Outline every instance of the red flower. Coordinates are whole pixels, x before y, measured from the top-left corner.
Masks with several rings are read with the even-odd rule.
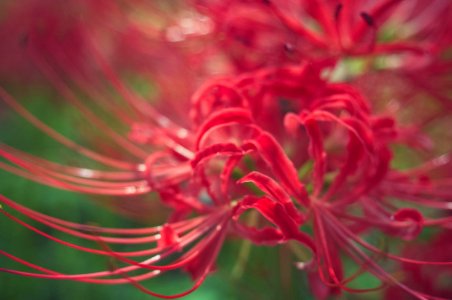
[[[451,2],[441,0],[431,1],[418,0],[412,1],[360,1],[356,2],[331,0],[309,1],[288,1],[272,0],[230,1],[226,2],[206,0],[196,0],[200,11],[210,16],[215,24],[217,32],[221,34],[219,40],[229,50],[227,54],[235,64],[238,70],[247,70],[268,65],[276,65],[286,62],[298,62],[302,59],[311,58],[340,58],[346,56],[369,56],[400,55],[401,59],[412,58],[416,61],[427,59],[450,44],[450,18],[452,11]]]
[[[182,46],[150,36],[159,48],[149,56],[155,58],[138,72],[150,72],[162,93],[153,105],[131,90],[86,31],[82,29],[83,45],[96,67],[89,72],[83,72],[79,60],[48,62],[41,53],[34,58],[39,68],[64,98],[77,108],[86,121],[99,130],[103,141],[93,134],[90,138],[96,142],[99,150],[84,147],[68,139],[32,115],[4,89],[0,87],[0,99],[38,129],[66,147],[100,165],[99,169],[58,164],[5,145],[0,145],[1,169],[46,185],[75,192],[116,197],[138,196],[154,192],[171,213],[161,226],[135,229],[107,228],[77,224],[39,213],[2,196],[0,200],[5,206],[0,212],[7,218],[49,239],[80,251],[110,257],[120,265],[99,272],[71,275],[44,268],[2,251],[2,255],[34,270],[30,272],[1,268],[4,272],[41,278],[64,279],[103,284],[130,283],[146,293],[165,298],[181,297],[195,290],[214,269],[215,260],[227,236],[231,234],[261,245],[274,246],[292,241],[308,251],[298,267],[307,271],[313,293],[320,299],[346,291],[356,293],[394,286],[419,299],[431,299],[437,290],[420,290],[412,281],[400,279],[391,272],[392,266],[436,268],[450,268],[452,262],[447,258],[425,260],[405,251],[401,254],[381,249],[366,239],[375,231],[404,242],[416,239],[426,226],[450,230],[451,218],[443,212],[451,209],[450,170],[445,170],[450,164],[447,154],[436,159],[424,158],[411,168],[402,170],[391,165],[394,145],[403,145],[414,152],[424,153],[428,135],[436,142],[435,135],[424,131],[429,119],[435,118],[421,111],[422,122],[410,124],[416,116],[410,115],[407,122],[397,113],[386,108],[377,113],[380,99],[374,91],[385,87],[379,84],[366,90],[354,77],[350,82],[335,77],[344,56],[430,52],[432,60],[419,66],[427,75],[440,71],[438,77],[447,81],[448,65],[437,54],[448,46],[448,40],[438,26],[417,19],[411,14],[423,8],[424,1],[416,1],[413,6],[397,1],[391,1],[336,4],[327,0],[315,6],[308,1],[290,2],[253,1],[222,3],[201,1],[198,8],[208,12],[225,39],[214,45],[214,55],[229,54],[239,71],[220,77],[210,77],[198,69],[202,63],[192,69],[204,82],[190,98],[186,97],[196,84],[196,79],[179,70],[176,63],[197,60],[191,51],[182,51]],[[160,295],[143,287],[140,282],[177,269],[186,270],[194,280],[193,287],[173,295]],[[426,85],[425,90],[433,95],[440,108],[449,114],[448,93],[443,83],[432,82],[414,73],[403,63],[400,69],[384,70]],[[381,43],[377,39],[377,32],[384,23],[406,17],[405,25],[417,29],[407,38]],[[9,213],[10,208],[43,225],[73,236],[91,241],[102,248],[81,246],[53,236]],[[370,273],[382,283],[376,287],[354,288],[352,282],[364,272]],[[448,16],[450,7],[437,1],[424,20]],[[133,26],[122,39],[136,41],[135,37],[149,37]],[[130,251],[116,250],[115,245],[146,245],[149,249]],[[318,25],[319,29],[310,28],[295,19],[298,12]],[[257,224],[246,223],[242,217],[252,209],[258,217]],[[96,102],[91,106],[77,98],[74,87]],[[35,43],[53,49],[53,44],[37,34]],[[266,48],[275,60],[266,61],[267,54],[262,48],[264,39],[270,44]],[[120,123],[112,125],[102,117],[109,114]],[[167,49],[174,49],[174,57],[163,61]],[[356,272],[350,272],[345,266],[345,260],[356,266]],[[133,71],[141,62],[138,56],[129,66]],[[59,76],[61,71],[74,81],[69,84]],[[283,41],[291,55],[281,54]],[[406,97],[400,103],[411,103],[417,99]],[[225,44],[234,48],[229,52],[220,49]],[[118,53],[130,53],[128,48],[119,47]],[[109,94],[122,98],[115,102],[110,101]],[[291,37],[297,44],[289,47],[287,42]],[[53,53],[58,57],[64,52],[64,47]],[[408,135],[407,126],[412,126],[414,134]],[[424,30],[432,33],[427,37],[421,37]],[[389,94],[398,95],[395,87]]]
[[[452,288],[447,284],[448,280],[451,276],[451,268],[446,266],[438,266],[433,268],[426,265],[416,265],[404,263],[402,267],[406,281],[425,293],[430,294],[434,294],[439,297],[447,299],[452,297]],[[429,243],[424,243],[418,244],[414,247],[408,244],[404,250],[404,255],[427,260],[450,260],[452,251],[450,237],[446,234],[440,234],[429,241]],[[396,297],[400,299],[407,299],[406,295],[402,293],[398,289],[391,287],[386,291],[386,298],[389,299]]]

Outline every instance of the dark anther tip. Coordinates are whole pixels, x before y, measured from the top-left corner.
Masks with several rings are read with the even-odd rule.
[[[365,22],[370,26],[373,27],[374,25],[374,21],[372,17],[367,13],[365,12],[361,12],[360,15]]]
[[[19,41],[19,45],[22,47],[26,47],[28,45],[29,39],[29,38],[28,34],[24,34],[24,35],[20,37]]]
[[[342,3],[338,3],[335,9],[335,11],[334,15],[335,19],[338,19],[342,10],[343,6],[343,4]]]
[[[289,53],[293,53],[295,50],[295,48],[293,44],[289,43],[285,43],[284,46],[284,50]]]

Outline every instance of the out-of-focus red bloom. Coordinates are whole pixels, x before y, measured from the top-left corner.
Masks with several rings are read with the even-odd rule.
[[[4,9],[5,14],[1,16],[0,36],[3,42],[0,47],[0,69],[2,77],[29,77],[36,78],[36,69],[30,56],[36,55],[51,61],[61,63],[70,63],[74,66],[86,68],[92,63],[85,54],[87,42],[87,31],[97,38],[104,38],[103,49],[108,50],[111,36],[106,35],[108,29],[99,26],[104,22],[109,22],[121,15],[112,1],[73,1],[65,2],[50,0],[39,1],[27,0],[20,3],[12,1],[6,3]]]
[[[419,265],[403,264],[402,268],[405,281],[410,283],[421,291],[427,294],[433,294],[439,297],[446,299],[452,298],[452,289],[449,283],[450,279],[452,276],[452,271],[450,267],[428,267],[424,265]],[[448,234],[441,234],[426,242],[420,243],[415,245],[411,244],[407,245],[403,255],[405,255],[419,259],[428,260],[441,260],[445,261],[451,259],[452,249],[452,241]],[[399,289],[392,287],[387,290],[385,297],[388,299],[409,299],[406,294],[402,293]]]
[[[306,1],[253,0],[247,1],[230,1],[200,0],[195,2],[200,10],[214,20],[218,41],[230,49],[227,53],[240,71],[263,66],[279,64],[285,62],[298,62],[302,59],[311,58],[336,58],[348,56],[373,56],[397,54],[404,58],[413,58],[419,60],[429,59],[430,55],[435,54],[450,43],[450,18],[452,7],[450,2],[441,0],[429,1],[420,0],[410,1],[393,0],[381,1],[338,1],[334,0]]]
[[[141,0],[127,3],[120,0],[110,1],[73,1],[63,2],[56,0],[47,0],[41,1],[27,0],[20,3],[12,1],[4,5],[5,14],[0,17],[0,37],[3,41],[0,47],[0,79],[4,82],[21,83],[26,82],[30,84],[38,80],[50,81],[60,90],[64,80],[71,88],[88,90],[90,98],[100,98],[93,95],[95,89],[99,89],[100,82],[99,73],[106,72],[102,64],[106,64],[122,75],[134,74],[133,80],[154,82],[154,97],[165,99],[166,105],[158,107],[164,112],[171,112],[174,116],[183,114],[188,108],[178,103],[180,98],[188,98],[194,92],[195,84],[201,77],[202,72],[193,66],[189,50],[178,49],[168,36],[167,30],[177,21],[171,15],[172,11],[159,10],[156,4],[144,4]],[[159,105],[163,101],[155,101]],[[99,92],[105,96],[105,91]]]

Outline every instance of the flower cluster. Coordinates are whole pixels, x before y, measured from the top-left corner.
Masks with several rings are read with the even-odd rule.
[[[451,278],[452,257],[441,248],[450,247],[452,181],[449,126],[452,107],[451,74],[452,2],[443,0],[313,1],[248,0],[242,1],[192,0],[167,6],[142,2],[70,1],[69,15],[56,14],[57,1],[24,1],[16,4],[0,28],[0,34],[11,27],[18,33],[7,36],[24,50],[24,54],[69,105],[73,105],[84,119],[96,128],[105,144],[91,135],[92,148],[75,143],[30,113],[21,102],[0,86],[0,100],[50,138],[97,164],[96,168],[57,163],[0,143],[0,169],[45,185],[79,193],[117,197],[133,197],[153,193],[170,212],[161,227],[113,228],[74,223],[35,211],[2,195],[0,214],[42,236],[79,251],[112,258],[118,266],[94,273],[68,274],[48,269],[1,250],[0,255],[30,269],[25,271],[0,267],[0,271],[39,278],[62,279],[102,284],[130,283],[147,294],[164,298],[179,298],[196,290],[214,268],[218,254],[228,236],[238,237],[258,246],[289,247],[295,256],[294,265],[308,276],[311,291],[318,300],[346,293],[359,293],[387,288],[388,299],[400,293],[420,299],[452,298],[450,286],[441,286],[439,278]],[[170,295],[162,295],[146,288],[141,282],[181,268],[193,278],[192,288]],[[157,91],[150,101],[134,91],[120,76],[131,72],[142,75]],[[393,251],[372,243],[369,237],[376,232],[404,245]],[[353,281],[364,273],[371,273],[381,284],[363,289],[353,288]],[[94,243],[90,248],[47,233],[42,226]],[[427,239],[418,237],[428,226],[440,231]],[[407,152],[413,160],[405,167],[397,166]],[[138,250],[115,250],[116,245],[141,246]],[[12,60],[20,71],[31,66]],[[26,13],[40,8],[36,19]],[[30,16],[20,23],[15,15]],[[0,47],[6,58],[9,50]]]

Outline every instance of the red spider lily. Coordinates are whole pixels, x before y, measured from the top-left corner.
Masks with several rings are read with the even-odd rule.
[[[43,43],[57,59],[50,62],[44,54],[31,51],[34,63],[62,96],[78,110],[85,120],[99,129],[99,134],[106,142],[97,150],[82,146],[67,138],[34,116],[1,86],[0,99],[39,130],[64,146],[100,165],[99,169],[61,164],[38,157],[0,143],[0,169],[52,187],[86,194],[125,197],[155,193],[172,212],[162,226],[132,229],[91,226],[70,222],[37,212],[0,195],[0,202],[5,205],[0,211],[4,216],[42,236],[68,247],[84,252],[112,258],[119,265],[99,272],[79,274],[66,274],[39,266],[4,251],[0,254],[33,270],[29,271],[1,268],[4,272],[40,278],[61,279],[103,284],[131,284],[148,294],[165,298],[181,297],[197,289],[212,270],[227,235],[239,236],[257,245],[275,246],[293,241],[308,252],[296,266],[307,271],[313,293],[320,299],[344,292],[359,293],[393,286],[419,299],[436,299],[436,290],[419,290],[412,281],[401,279],[390,270],[399,264],[408,275],[410,268],[451,268],[450,258],[422,258],[407,251],[400,254],[382,249],[367,240],[374,231],[405,242],[416,239],[425,227],[436,227],[443,231],[451,228],[451,217],[443,212],[451,210],[450,165],[448,154],[438,158],[422,157],[419,164],[403,170],[391,166],[394,145],[404,144],[413,151],[426,150],[420,136],[431,136],[431,148],[438,140],[434,133],[423,132],[429,120],[449,113],[447,84],[448,66],[437,56],[419,67],[428,75],[437,74],[441,81],[430,81],[409,71],[405,63],[401,69],[386,72],[426,85],[439,107],[433,116],[421,111],[419,123],[405,122],[398,112],[382,109],[384,114],[376,113],[379,100],[384,99],[371,92],[383,86],[374,86],[363,94],[356,88],[362,87],[356,79],[350,83],[333,81],[331,74],[343,55],[382,54],[398,52],[441,52],[448,41],[441,28],[429,22],[430,18],[447,16],[451,7],[436,1],[422,22],[411,14],[423,8],[424,1],[416,1],[412,7],[399,1],[383,1],[375,5],[366,1],[359,5],[349,2],[313,6],[307,2],[234,1],[227,4],[204,2],[199,5],[208,11],[218,27],[226,24],[226,43],[233,43],[236,33],[257,55],[250,60],[242,48],[229,53],[241,70],[248,69],[252,71],[206,79],[188,101],[187,95],[196,83],[186,75],[177,76],[178,70],[173,63],[190,61],[193,57],[176,51],[182,49],[134,28],[122,38],[147,37],[161,47],[149,57],[153,57],[149,70],[163,92],[154,106],[129,89],[94,39],[86,30],[81,30],[84,50],[88,53],[95,71],[85,72],[76,59],[73,63],[63,58],[65,50],[51,43]],[[193,286],[183,292],[172,295],[161,295],[145,288],[140,282],[179,268],[187,271],[194,280]],[[383,22],[405,18],[417,30],[406,39],[385,43],[377,42],[376,35]],[[77,238],[88,240],[98,246],[86,247],[54,236],[26,222],[22,217]],[[381,286],[359,289],[352,286],[354,280],[364,272],[370,273],[381,282]],[[287,43],[288,35],[297,41],[294,49],[300,54],[289,59],[278,51],[281,42]],[[318,24],[322,31],[305,27],[293,17],[298,11]],[[261,38],[270,42],[269,52],[276,58],[264,67],[267,54],[260,51]],[[259,216],[258,225],[245,222],[244,216],[251,210]],[[175,49],[174,58],[167,61],[157,61],[167,49]],[[117,250],[115,244],[148,247],[132,251]],[[81,101],[73,87],[95,101],[94,105]],[[300,61],[314,56],[313,46],[318,47],[321,60]],[[353,262],[357,270],[350,272],[344,266],[346,261]],[[112,115],[119,125],[110,125],[104,115]],[[409,137],[405,127],[411,125],[418,131]],[[171,78],[153,73],[155,69],[172,74]],[[32,43],[46,42],[38,35],[31,38]],[[71,81],[70,85],[59,76],[62,71]],[[402,97],[406,103],[416,102],[416,98]],[[108,95],[120,96],[116,102],[109,101]],[[422,31],[434,32],[426,38],[422,38]],[[172,111],[173,105],[184,111],[179,113]],[[117,53],[129,53],[127,48],[120,48]],[[23,216],[17,217],[8,211],[12,209]],[[427,44],[409,44],[419,39]],[[171,96],[171,88],[182,88]],[[229,16],[231,9],[236,9],[236,16]]]
[[[200,160],[220,153],[229,157],[223,171],[231,171],[230,164],[238,164],[238,157],[256,146],[256,130],[260,146],[266,145],[272,156],[265,155],[265,148],[256,147],[265,162],[288,193],[312,213],[315,232],[313,238],[318,241],[314,247],[321,280],[330,286],[353,292],[360,292],[347,286],[357,275],[344,279],[338,249],[341,249],[350,255],[363,269],[367,269],[386,284],[395,284],[418,298],[428,297],[399,282],[396,278],[376,264],[360,246],[380,256],[413,264],[438,265],[449,266],[450,262],[420,261],[387,253],[368,243],[353,232],[358,228],[361,235],[375,228],[388,234],[408,240],[415,238],[425,226],[447,225],[450,219],[425,219],[417,209],[392,207],[384,197],[393,195],[385,189],[395,180],[389,168],[390,154],[387,144],[396,140],[397,133],[394,129],[394,121],[387,117],[373,117],[370,113],[368,102],[347,85],[327,85],[320,80],[314,81],[318,90],[311,94],[304,88],[290,83],[298,81],[313,82],[309,79],[317,73],[308,67],[302,66],[279,69],[267,69],[238,77],[238,81],[221,79],[207,85],[194,99],[195,109],[192,115],[196,120],[208,115],[206,123],[201,124],[196,142],[198,148],[205,148],[191,164],[198,165]],[[264,99],[269,96],[269,103],[278,103],[283,95],[293,101],[292,109],[300,114],[288,113],[282,107],[272,106],[273,125],[284,119],[284,123],[289,132],[296,133],[298,123],[306,128],[305,134],[311,140],[309,155],[314,160],[313,177],[313,193],[309,199],[297,186],[296,175],[290,171],[291,167],[277,147],[272,151],[274,140],[263,136],[254,124],[264,126],[270,122],[260,118],[262,110],[266,111]],[[331,123],[344,130],[349,136],[344,163],[334,179],[325,191],[325,172],[338,169],[337,153],[326,153],[323,143],[324,135],[333,135],[333,141],[340,142],[340,135],[336,138],[331,132],[338,132],[337,128],[320,127],[321,123]],[[263,191],[281,199],[288,199],[280,189],[274,189],[272,181],[260,172],[253,172],[253,182]],[[266,211],[272,204],[265,198],[254,198],[241,200],[253,203],[254,207],[270,220],[276,220]],[[246,233],[241,230],[241,234],[258,243],[267,243],[262,231]],[[232,139],[248,141],[238,145],[223,142]],[[224,184],[220,187],[209,188],[212,194],[225,189]],[[238,130],[237,124],[248,126],[251,130]],[[348,213],[353,210],[360,211],[364,216]],[[291,208],[286,215],[297,217]],[[281,229],[287,226],[274,221]],[[281,141],[285,140],[284,135],[277,134]],[[297,104],[297,96],[305,101]],[[211,199],[223,198],[214,194]],[[252,122],[248,109],[256,121]],[[402,199],[409,200],[406,196],[398,195]],[[222,173],[219,178],[229,178]],[[260,108],[253,112],[253,105]],[[366,167],[358,169],[358,163]],[[280,164],[284,169],[275,169]],[[273,132],[279,132],[274,125]],[[302,156],[301,161],[308,159]]]
[[[449,43],[450,20],[452,5],[447,1],[403,1],[399,0],[377,1],[338,1],[334,0],[306,1],[253,0],[249,1],[220,1],[200,0],[195,1],[202,12],[210,16],[215,23],[217,31],[221,33],[220,42],[230,49],[227,53],[235,63],[239,70],[247,70],[270,64],[275,65],[285,62],[298,62],[302,59],[313,58],[398,54],[404,58],[410,58],[414,56],[415,60],[428,59],[430,54],[436,53]]]
[[[2,164],[3,169],[48,185],[84,193],[118,195],[134,195],[157,191],[164,202],[174,210],[169,223],[159,228],[133,230],[90,228],[86,234],[84,225],[70,223],[32,211],[3,197],[2,203],[45,225],[79,237],[92,240],[102,245],[103,250],[75,245],[53,237],[2,210],[5,216],[50,239],[82,251],[110,256],[131,266],[92,274],[64,275],[37,266],[9,254],[5,255],[40,272],[36,273],[8,270],[4,271],[37,277],[67,279],[103,283],[131,283],[149,294],[138,282],[172,269],[185,268],[196,281],[190,292],[196,289],[210,271],[227,232],[233,232],[257,244],[273,245],[295,240],[310,249],[313,256],[308,268],[317,270],[323,284],[332,287],[332,292],[342,289],[352,292],[360,291],[347,286],[357,274],[345,279],[339,251],[345,251],[360,267],[360,272],[369,271],[386,284],[395,284],[418,298],[428,297],[401,283],[376,263],[361,247],[381,256],[406,263],[448,265],[452,263],[420,261],[383,252],[360,237],[371,229],[379,229],[385,233],[407,239],[414,239],[424,226],[447,225],[450,219],[424,219],[418,210],[385,206],[385,197],[392,195],[381,182],[394,178],[389,171],[390,152],[387,144],[395,137],[394,122],[388,118],[371,116],[367,100],[346,84],[332,84],[320,79],[321,66],[305,65],[265,69],[231,78],[225,78],[208,82],[192,99],[192,116],[196,126],[193,131],[180,128],[153,110],[146,111],[160,123],[143,125],[132,132],[133,139],[161,149],[149,156],[144,163],[136,165],[108,158],[83,148],[81,153],[118,171],[102,171],[60,166],[2,145],[0,154],[13,164]],[[13,108],[45,132],[68,146],[74,145],[31,116],[3,90],[2,98]],[[151,241],[157,242],[155,249],[130,252],[118,252],[110,249],[109,243],[147,243]],[[240,222],[240,215],[248,209],[257,210],[270,225],[258,228]],[[314,162],[309,187],[311,195],[299,179],[296,170],[310,161]],[[299,149],[290,155],[298,162],[295,166],[280,144],[288,147],[301,138],[309,140],[308,151]],[[154,237],[128,238],[101,236],[103,232],[138,234],[144,231],[154,232]],[[309,221],[315,229],[312,237],[300,230],[299,226]],[[155,265],[170,255],[181,252],[180,258],[166,265]],[[247,182],[253,183],[264,195],[259,195],[242,185]],[[256,168],[250,170],[244,163],[244,157],[251,157]],[[137,269],[148,270],[146,274],[131,276],[126,274]],[[237,183],[230,180],[232,171],[243,175]],[[128,257],[156,255],[147,260],[135,261]],[[289,109],[280,105],[283,97],[290,101]],[[113,275],[123,276],[112,281],[99,278]],[[266,129],[270,116],[272,124],[284,126]],[[194,211],[199,217],[186,219]],[[326,141],[335,146],[326,149]],[[313,81],[316,89],[308,87]],[[148,139],[156,133],[159,138]],[[306,82],[306,88],[297,82]],[[274,114],[265,114],[270,109]]]
[[[34,74],[36,69],[31,66],[27,50],[50,59],[61,60],[61,55],[53,57],[49,54],[57,54],[60,50],[75,66],[87,68],[89,64],[84,54],[86,41],[84,31],[93,28],[100,29],[100,24],[121,16],[117,7],[110,1],[99,1],[95,3],[88,1],[82,1],[63,3],[52,0],[38,1],[29,0],[19,3],[12,1],[5,4],[5,14],[1,18],[0,36],[3,42],[0,48],[1,58],[1,69],[2,75],[29,77]],[[93,35],[97,36],[101,33],[91,31]],[[105,36],[105,32],[101,35],[107,39],[112,37]]]
[[[399,69],[381,71],[363,74],[355,80],[354,85],[360,88],[371,100],[376,110],[383,111],[397,118],[399,124],[399,142],[421,153],[424,158],[431,157],[433,151],[438,155],[450,152],[450,144],[446,142],[449,138],[447,132],[433,132],[435,128],[448,127],[451,110],[450,83],[449,71],[450,67],[450,59],[443,58],[444,54],[430,61],[427,65],[415,65],[411,70]],[[375,84],[380,85],[385,85],[385,91],[372,89]]]
[[[52,129],[33,116],[2,88],[2,98],[9,106],[42,131],[62,144],[77,151],[81,154],[115,170],[105,171],[65,166],[41,159],[2,144],[1,155],[12,164],[1,163],[3,169],[47,185],[84,193],[123,196],[147,193],[153,189],[159,192],[163,201],[174,207],[175,211],[173,219],[179,219],[189,212],[194,210],[204,216],[201,220],[207,220],[192,234],[188,234],[188,239],[169,225],[147,230],[159,234],[155,237],[134,239],[122,238],[110,238],[81,232],[82,225],[73,224],[34,212],[2,196],[2,202],[31,218],[55,229],[83,238],[92,240],[104,245],[105,251],[75,245],[53,237],[3,211],[4,215],[41,235],[78,250],[101,255],[110,255],[121,261],[136,266],[117,271],[75,275],[62,275],[26,262],[7,253],[3,254],[44,274],[7,270],[5,271],[29,276],[77,280],[102,283],[119,283],[130,282],[138,286],[137,280],[143,280],[157,275],[158,272],[111,281],[97,279],[104,276],[121,275],[127,271],[134,271],[139,267],[158,271],[184,268],[191,272],[194,278],[199,278],[191,291],[198,287],[209,271],[221,245],[229,221],[238,218],[242,211],[251,208],[257,208],[271,222],[281,226],[281,229],[266,228],[259,239],[264,243],[276,243],[291,239],[295,239],[312,246],[309,237],[298,231],[297,226],[303,219],[296,214],[296,210],[287,197],[282,204],[272,204],[277,212],[265,208],[272,199],[246,197],[238,204],[218,203],[214,205],[200,201],[200,193],[208,187],[203,174],[193,177],[193,168],[205,159],[209,149],[200,149],[197,157],[194,153],[194,141],[196,137],[186,130],[177,126],[146,105],[142,116],[151,121],[155,121],[157,126],[152,126],[148,121],[146,130],[158,129],[160,138],[152,141],[152,146],[164,149],[149,156],[145,163],[135,164],[108,157],[77,145]],[[271,136],[256,127],[258,136],[252,145],[242,151],[232,148],[239,155],[251,150],[263,152],[267,163],[274,166],[267,151],[278,151],[282,159],[291,167],[282,150]],[[165,247],[158,243],[156,249],[123,253],[112,251],[105,243],[119,243],[123,244],[146,243],[160,239],[170,246]],[[93,115],[77,99],[63,83],[55,79],[56,87],[91,121],[101,125],[102,121]],[[116,143],[138,158],[142,156],[138,148],[110,130],[106,132]],[[182,249],[186,251],[174,264],[166,266],[148,266],[151,262],[155,263]],[[116,85],[117,90],[123,95],[130,106],[145,104],[138,99],[129,96],[122,85]],[[283,175],[279,168],[278,173],[294,191],[298,197],[302,185]],[[152,260],[141,262],[129,260],[127,256],[137,256],[157,254]],[[209,118],[200,127],[199,141],[207,126],[214,118]],[[126,231],[120,229],[106,231],[118,234],[125,232],[135,234],[143,231]],[[258,232],[252,228],[241,227],[241,231],[248,235]],[[113,72],[106,68],[105,73],[116,83]],[[286,210],[295,215],[293,220],[285,218]],[[189,189],[181,190],[183,182],[189,180]],[[47,68],[50,79],[54,78],[51,68]],[[94,231],[105,232],[103,228],[93,228]],[[199,245],[187,250],[197,240]],[[244,111],[250,121],[250,114]],[[205,259],[209,255],[213,259]],[[217,122],[222,123],[220,117]]]
[[[166,100],[166,107],[158,107],[164,112],[171,111],[172,115],[182,114],[189,107],[184,107],[179,103],[169,104],[191,95],[195,87],[194,83],[201,74],[193,66],[193,59],[187,50],[178,49],[165,37],[165,32],[174,22],[170,11],[158,10],[157,5],[143,4],[141,0],[125,3],[121,1],[70,1],[64,4],[55,0],[36,1],[28,0],[19,3],[12,2],[5,5],[5,15],[0,18],[0,36],[4,42],[0,47],[0,73],[2,82],[24,82],[31,83],[44,77],[46,82],[50,80],[64,98],[68,98],[68,92],[61,92],[63,84],[69,83],[72,90],[82,89],[96,102],[101,98],[108,98],[106,91],[95,91],[101,84],[102,80],[99,76],[99,71],[102,67],[101,62],[122,73],[133,73],[133,80],[137,80],[153,82],[156,86],[154,94]],[[145,9],[146,17],[154,21],[149,24],[141,24],[134,15],[141,9]],[[167,56],[170,51],[173,55]]]
[[[440,297],[447,299],[452,298],[452,290],[447,282],[451,275],[451,269],[446,267],[427,268],[423,265],[417,265],[403,264],[403,268],[407,277],[406,281],[416,285],[421,290],[426,293],[434,293]],[[416,248],[411,246],[411,245],[404,250],[404,254],[414,257],[431,260],[434,259],[449,260],[452,252],[451,245],[451,240],[447,234],[440,234],[427,243],[418,244]],[[393,288],[388,288],[386,298],[392,298],[396,297],[400,299],[406,299],[406,296],[398,290]]]

